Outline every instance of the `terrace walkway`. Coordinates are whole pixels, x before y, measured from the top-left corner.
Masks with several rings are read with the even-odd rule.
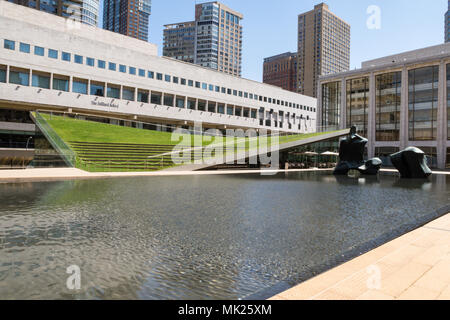
[[[450,213],[424,226],[379,247],[365,254],[305,282],[270,299],[271,300],[417,300],[450,300]],[[377,283],[377,276],[381,280]]]

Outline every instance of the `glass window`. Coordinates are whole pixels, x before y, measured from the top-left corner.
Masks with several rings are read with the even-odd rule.
[[[450,140],[450,64],[447,64],[447,85],[446,83],[447,89],[447,130],[448,140]],[[447,163],[450,164],[450,161],[449,152],[447,152]],[[450,150],[450,149],[446,149],[449,150]]]
[[[108,65],[108,69],[112,71],[116,71],[116,63],[109,62]]]
[[[257,115],[257,111],[253,109],[251,111],[251,118],[256,119]]]
[[[227,115],[233,115],[233,107],[231,106],[227,106]]]
[[[146,91],[138,90],[137,101],[140,102],[148,103],[149,101],[149,93]]]
[[[321,126],[328,128],[332,130],[337,130],[340,124],[340,118],[341,96],[341,82],[336,82],[326,83],[322,85],[322,121]]]
[[[194,83],[193,84],[193,80],[188,80],[188,86],[193,87]]]
[[[415,69],[408,72],[409,84],[409,140],[413,141],[436,140],[437,136],[437,117],[438,95],[439,66],[431,66],[422,68]]]
[[[237,96],[237,90],[233,90],[233,95],[236,96]]]
[[[206,101],[200,100],[198,100],[197,108],[198,106],[197,110],[202,111],[206,111]]]
[[[369,95],[369,77],[362,77],[364,78],[359,78],[348,80],[347,81],[346,103],[347,122],[347,127],[349,128],[354,125],[357,127],[358,133],[365,137],[367,136],[368,117]]]
[[[11,70],[9,74],[9,83],[16,84],[24,86],[28,86],[29,84],[29,75],[28,71],[15,71]]]
[[[87,94],[87,80],[78,79],[74,78],[73,81],[72,88],[72,92],[77,93],[83,94]]]
[[[74,62],[79,64],[83,64],[83,56],[77,55],[75,55],[74,58]]]
[[[171,76],[169,75],[165,75],[165,81],[167,82],[171,82]]]
[[[100,96],[104,97],[104,88],[105,88],[104,84],[95,82],[91,82],[90,87],[90,93],[91,95]]]
[[[20,52],[26,53],[30,53],[30,45],[25,43],[20,43],[20,49],[19,47]]]
[[[134,67],[129,67],[129,73],[132,75],[136,75],[136,68]]]
[[[154,104],[161,105],[162,95],[161,93],[153,92],[151,92],[151,103]]]
[[[66,52],[62,52],[62,60],[70,62],[71,60],[71,54]]]
[[[157,80],[163,80],[163,75],[161,73],[157,73]]]
[[[225,87],[221,87],[221,93],[226,94],[226,88]]]
[[[87,57],[86,59],[86,63],[88,66],[92,66],[92,68],[95,64],[95,59],[93,58]]]
[[[40,56],[44,56],[44,49],[43,47],[35,46],[34,49],[34,54]]]
[[[50,89],[50,77],[49,75],[45,75],[35,74],[33,71],[32,80],[32,86],[46,89]]]
[[[209,91],[214,91],[214,86],[210,84],[209,87]]]
[[[216,111],[216,103],[214,102],[209,101],[208,104],[208,112],[210,112],[215,113]]]
[[[207,84],[206,83],[202,83],[202,89],[207,90]]]
[[[105,69],[106,67],[106,62],[102,60],[97,60],[97,64],[98,68]]]
[[[49,49],[48,52],[48,56],[49,58],[58,59],[58,52],[57,50]]]
[[[69,79],[62,77],[54,76],[53,81],[53,89],[56,90],[60,91],[64,91],[68,92],[69,90]]]
[[[1,83],[5,83],[6,81],[6,67],[2,66],[0,66],[0,81]]]
[[[120,63],[119,67],[119,71],[123,73],[126,73],[126,66],[125,65],[121,65]]]
[[[15,50],[15,42],[10,40],[5,39],[4,42],[4,48],[7,49],[11,50]]]
[[[196,99],[190,98],[188,98],[187,104],[187,108],[191,110],[195,110],[196,104]]]
[[[148,78],[149,78],[153,79],[154,77],[154,72],[153,71],[149,71],[147,72]]]
[[[220,114],[224,114],[225,112],[225,105],[223,104],[218,104],[218,108],[217,112]]]
[[[145,70],[141,69],[139,69],[138,73],[140,77],[145,77],[145,72],[146,74]]]
[[[133,88],[129,88],[123,87],[122,92],[122,98],[123,100],[134,101],[134,90]]]
[[[179,82],[179,78],[177,77],[173,77],[173,83],[178,84]]]
[[[399,141],[400,137],[400,118],[401,96],[401,72],[396,72],[392,73],[389,73],[376,76],[376,141]]]
[[[185,98],[183,97],[177,97],[176,100],[176,107],[180,108],[184,108],[185,106]]]
[[[174,102],[174,97],[171,95],[165,94],[164,97],[164,105],[167,106],[173,106]]]
[[[111,85],[108,85],[107,90],[107,97],[111,98],[120,99],[120,87]]]
[[[182,78],[181,77],[181,82],[180,80],[181,85],[186,85],[186,79]]]

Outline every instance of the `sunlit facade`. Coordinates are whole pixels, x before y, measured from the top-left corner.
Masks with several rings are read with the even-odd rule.
[[[321,77],[319,81],[318,100],[318,125],[330,129],[356,126],[358,133],[368,138],[367,151],[368,157],[379,157],[389,166],[389,155],[410,146],[415,146],[423,150],[429,157],[430,166],[443,169],[450,166],[450,43],[364,62],[361,69],[354,70]]]

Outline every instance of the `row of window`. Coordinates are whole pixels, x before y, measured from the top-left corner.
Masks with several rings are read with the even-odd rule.
[[[91,57],[85,57],[67,52],[48,49],[48,57],[54,59],[59,59],[59,53],[62,61],[73,62],[80,64],[85,64],[92,67],[96,66],[101,69],[107,69],[111,71],[118,71],[122,73],[127,73],[140,76],[176,84],[188,86],[223,94],[231,95],[258,101],[292,108],[312,112],[316,112],[316,108],[310,107],[278,99],[263,96],[238,90],[223,87],[198,81],[191,80],[165,74],[142,69],[97,59],[97,64],[95,59]],[[4,49],[16,50],[16,41],[4,39]],[[19,51],[25,53],[31,53],[31,48],[30,44],[19,42]],[[34,45],[34,55],[45,56],[45,48]]]

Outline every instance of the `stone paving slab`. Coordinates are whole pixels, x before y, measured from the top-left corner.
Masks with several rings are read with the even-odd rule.
[[[330,270],[273,297],[269,300],[392,300],[450,300],[450,213],[424,226],[379,247],[363,255]]]

